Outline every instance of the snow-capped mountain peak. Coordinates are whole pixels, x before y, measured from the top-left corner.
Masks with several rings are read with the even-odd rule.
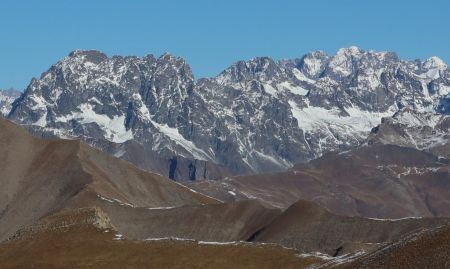
[[[434,69],[445,70],[449,67],[448,66],[443,60],[436,56],[433,56],[429,58],[423,63],[423,67],[426,69]]]
[[[356,57],[364,53],[364,50],[356,46],[351,46],[347,48],[342,48],[337,51],[336,56],[336,57],[345,56],[356,56]]]
[[[321,51],[317,51],[315,52],[309,53],[302,57],[297,66],[297,68],[310,78],[317,78],[324,70],[329,60],[329,57],[325,52]]]

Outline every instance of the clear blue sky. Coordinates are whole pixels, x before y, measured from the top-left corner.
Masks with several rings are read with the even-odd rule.
[[[32,77],[37,77],[51,65],[74,49],[98,49],[108,54],[133,55],[141,56],[152,53],[158,56],[166,51],[185,58],[191,66],[196,77],[214,76],[233,62],[258,56],[270,56],[276,59],[300,57],[308,51],[323,50],[334,54],[338,48],[354,45],[367,49],[396,51],[404,59],[426,58],[435,55],[450,63],[450,0],[404,0],[323,0],[319,1],[281,0],[225,0],[221,1],[207,0],[150,0],[146,1],[132,0],[123,1],[105,0],[0,0],[0,88],[14,87],[24,89]]]

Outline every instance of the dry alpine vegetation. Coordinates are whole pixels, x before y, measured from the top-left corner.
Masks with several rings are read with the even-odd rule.
[[[255,176],[233,178],[233,184],[241,184],[239,189],[224,189],[218,192],[193,186],[209,195],[204,195],[159,175],[141,170],[129,163],[103,153],[78,140],[44,140],[33,137],[22,128],[4,119],[0,120],[0,268],[341,268],[448,268],[450,236],[448,201],[443,190],[446,181],[437,176],[448,173],[448,162],[423,152],[414,150],[405,151],[396,146],[377,145],[339,154],[327,155],[313,162],[295,167],[287,172],[261,176],[261,189],[276,190],[273,184],[268,184],[277,176],[281,186],[270,200],[267,191],[261,197],[251,185]],[[388,162],[396,164],[389,173],[404,173],[404,167],[432,168],[430,173],[409,174],[395,182],[377,180],[379,189],[373,189],[374,184],[363,185],[363,179],[382,179],[388,172],[376,168]],[[343,196],[335,196],[334,200],[319,199],[312,203],[309,196],[296,191],[309,184],[311,194],[322,187],[328,179],[328,190],[339,190]],[[366,218],[382,216],[398,218],[415,212],[425,218],[384,219]],[[231,191],[240,193],[239,199],[224,201],[222,193]],[[293,193],[286,193],[286,201],[294,201],[289,205],[278,205],[283,190],[292,189]],[[386,192],[387,188],[411,194],[402,196]],[[246,199],[242,193],[254,193],[254,199]],[[223,180],[207,186],[218,188]],[[342,211],[347,200],[349,211]],[[353,173],[346,172],[352,164]],[[396,202],[392,197],[401,197]],[[406,205],[407,198],[413,201]]]
[[[410,235],[395,243],[386,246],[372,253],[370,253],[351,263],[340,267],[341,268],[401,268],[422,268],[426,269],[439,268],[450,268],[450,226],[446,225],[438,228],[426,230]]]
[[[318,258],[300,258],[295,255],[295,251],[276,246],[253,246],[244,244],[228,245],[212,245],[194,241],[166,240],[144,241],[134,241],[122,239],[111,226],[105,214],[98,209],[84,209],[60,214],[45,218],[36,225],[18,233],[13,240],[2,244],[0,248],[0,268],[116,268],[278,268],[304,268],[317,262]]]

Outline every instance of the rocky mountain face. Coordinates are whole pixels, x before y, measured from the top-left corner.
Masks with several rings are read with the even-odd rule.
[[[426,151],[443,158],[450,158],[450,118],[448,115],[426,112],[418,112],[407,109],[403,109],[395,114],[393,117],[382,119],[382,123],[378,126],[374,128],[368,138],[368,144],[386,144],[397,145]]]
[[[0,88],[0,114],[4,116],[7,116],[9,112],[10,112],[12,107],[12,103],[21,95],[21,92],[14,89],[2,90]]]
[[[13,105],[9,118],[28,127],[35,133],[43,136],[78,137],[101,149],[132,162],[145,169],[153,169],[175,180],[219,178],[224,174],[244,174],[284,170],[298,163],[314,159],[328,152],[346,150],[364,142],[371,129],[379,124],[382,117],[388,117],[403,109],[421,112],[449,113],[450,72],[446,64],[436,56],[424,61],[403,61],[391,52],[364,51],[355,47],[340,49],[336,55],[328,55],[323,52],[312,52],[298,59],[275,61],[266,57],[237,62],[215,77],[195,80],[188,63],[167,53],[158,58],[149,55],[142,58],[113,56],[109,57],[99,51],[75,51],[54,65],[38,79],[33,79],[23,95]],[[158,160],[148,162],[143,159]]]

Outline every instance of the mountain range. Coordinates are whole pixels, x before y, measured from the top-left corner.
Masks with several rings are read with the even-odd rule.
[[[265,56],[235,63],[215,77],[195,80],[189,65],[183,60],[167,53],[157,58],[150,54],[141,58],[133,56],[108,56],[98,51],[74,51],[43,73],[39,79],[33,79],[20,97],[13,102],[8,118],[28,128],[35,135],[43,137],[78,138],[101,150],[131,162],[144,169],[157,172],[179,181],[220,178],[226,176],[282,171],[330,152],[344,151],[365,143],[372,128],[380,124],[382,118],[388,118],[403,110],[443,116],[449,114],[450,72],[447,65],[437,57],[412,61],[401,60],[395,53],[367,51],[354,47],[340,49],[334,56],[321,51],[309,53],[300,58],[276,61]]]
[[[392,52],[365,51],[352,46],[330,55],[320,51],[309,53],[298,59],[276,61],[266,57],[237,62],[215,77],[195,79],[189,66],[184,60],[166,53],[159,57],[108,56],[98,51],[74,51],[31,82],[24,92],[13,90],[0,90],[0,222],[0,268],[44,267],[49,268],[125,268],[130,267],[187,268],[447,268],[449,263],[450,199],[450,71],[445,63],[437,57],[412,61],[401,60]]]

